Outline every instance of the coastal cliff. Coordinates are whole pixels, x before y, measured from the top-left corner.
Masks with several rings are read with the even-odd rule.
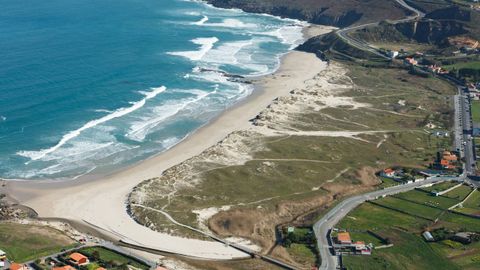
[[[250,13],[265,13],[282,17],[302,20],[317,24],[326,25],[330,25],[338,27],[346,27],[352,25],[377,21],[381,20],[402,18],[408,14],[408,11],[399,6],[395,1],[375,0],[369,0],[365,1],[357,0],[206,0],[208,3],[220,8],[238,8]]]

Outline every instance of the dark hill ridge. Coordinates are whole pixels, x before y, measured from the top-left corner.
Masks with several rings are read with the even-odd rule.
[[[339,27],[344,27],[352,25],[379,21],[389,19],[397,19],[402,18],[409,14],[407,10],[397,4],[395,0],[207,0],[205,1],[217,7],[228,8],[238,8],[250,13],[264,13],[289,18],[302,20],[317,24],[327,25],[331,25]]]
[[[468,36],[474,39],[480,39],[480,15],[479,13],[457,7],[449,7],[440,9],[427,14],[425,20],[406,22],[393,25],[383,22],[378,25],[358,30],[353,34],[356,38],[372,42],[382,41],[397,42],[409,40],[413,40],[420,43],[426,43],[438,45],[448,45],[447,40],[448,37],[463,35]]]

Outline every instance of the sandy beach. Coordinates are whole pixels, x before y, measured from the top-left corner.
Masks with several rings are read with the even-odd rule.
[[[4,193],[21,204],[34,209],[41,218],[60,218],[82,223],[116,240],[120,240],[134,244],[160,250],[196,257],[208,259],[227,259],[244,257],[247,255],[217,242],[183,238],[156,232],[135,222],[126,211],[126,200],[128,195],[135,186],[147,179],[158,177],[166,169],[199,154],[206,149],[220,141],[232,132],[239,130],[248,130],[252,125],[250,121],[271,103],[275,98],[286,95],[291,91],[301,87],[305,81],[311,79],[326,67],[326,63],[321,61],[313,54],[294,51],[285,56],[278,71],[263,78],[255,80],[256,90],[251,96],[225,112],[209,124],[198,130],[176,146],[165,152],[104,178],[98,179],[80,179],[69,181],[7,181],[5,186],[0,188],[0,192]],[[306,29],[306,37],[311,33],[317,34],[323,31],[331,31],[329,27],[323,28],[318,27],[314,29]]]

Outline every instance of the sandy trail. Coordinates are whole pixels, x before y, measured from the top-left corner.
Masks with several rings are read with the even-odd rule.
[[[214,121],[202,128],[168,151],[110,176],[97,179],[80,178],[73,181],[9,181],[5,187],[0,187],[0,192],[5,192],[20,203],[32,208],[42,217],[62,218],[87,224],[116,240],[120,240],[155,249],[177,253],[189,256],[212,259],[228,259],[244,257],[247,255],[217,242],[183,238],[153,231],[135,222],[128,214],[126,210],[126,201],[128,195],[134,187],[145,180],[159,176],[166,169],[199,154],[206,149],[220,141],[233,131],[249,129],[252,125],[249,121],[270,104],[276,97],[288,95],[290,91],[303,87],[304,82],[313,78],[326,67],[326,63],[319,60],[315,55],[299,52],[292,52],[284,57],[281,68],[274,74],[261,79],[255,83],[261,87],[251,97],[224,113]],[[337,133],[341,136],[346,134]]]

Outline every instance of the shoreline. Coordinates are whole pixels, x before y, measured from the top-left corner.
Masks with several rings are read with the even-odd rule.
[[[116,240],[127,241],[155,249],[206,259],[228,259],[245,257],[246,255],[232,248],[226,247],[221,243],[172,236],[164,233],[155,232],[135,222],[127,213],[126,200],[133,188],[144,181],[159,176],[167,169],[199,154],[221,141],[232,132],[240,130],[248,130],[252,125],[250,120],[254,118],[278,97],[287,95],[313,77],[326,67],[326,63],[321,61],[313,54],[293,50],[282,57],[280,67],[272,74],[253,79],[255,89],[252,94],[225,111],[208,123],[195,131],[173,147],[166,151],[107,175],[98,177],[84,176],[74,180],[31,180],[5,181],[6,185],[0,190],[18,203],[31,208],[42,218],[60,218],[84,224]],[[309,39],[312,29],[328,31],[331,27],[315,26],[306,26],[304,30],[305,39]]]

